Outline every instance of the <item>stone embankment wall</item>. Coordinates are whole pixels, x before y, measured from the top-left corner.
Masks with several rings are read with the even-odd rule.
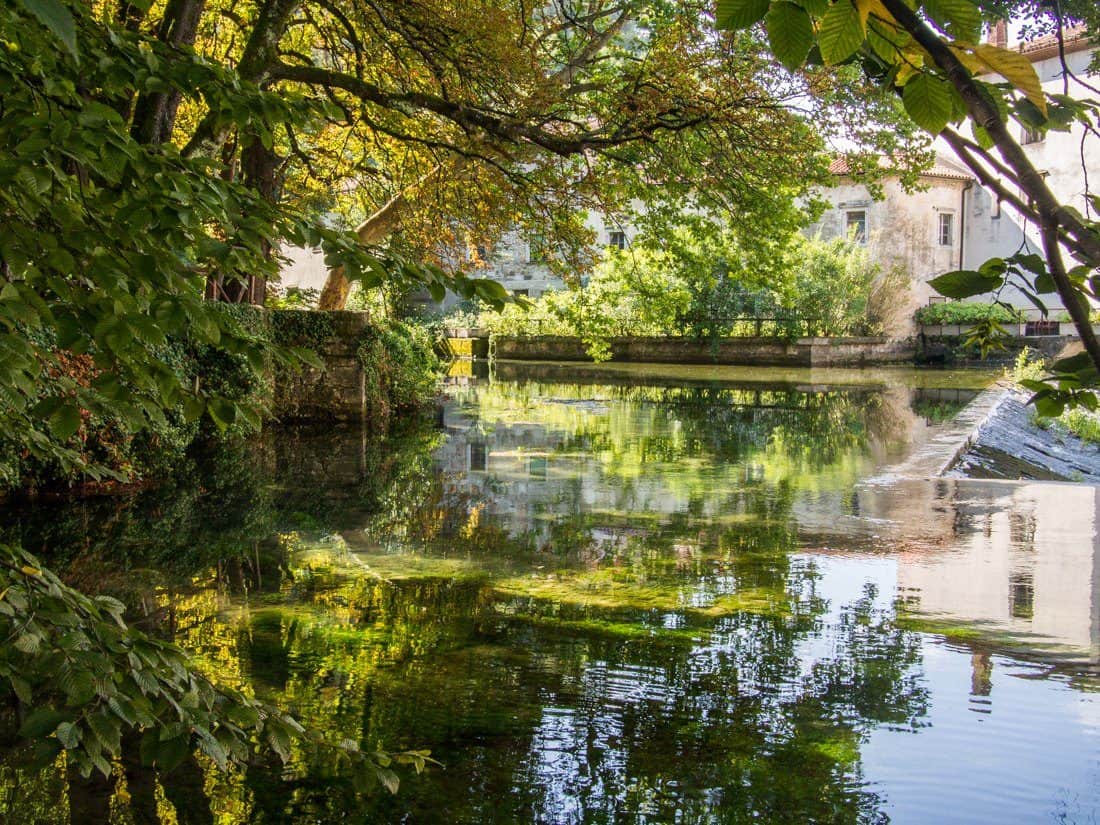
[[[1025,347],[1048,360],[1063,357],[1080,347],[1080,339],[1075,335],[1014,336],[1005,340],[1005,349],[992,352],[984,359],[979,359],[976,347],[967,347],[965,333],[956,333],[949,327],[945,327],[948,331],[941,334],[929,334],[930,327],[925,327],[923,333],[916,338],[917,362],[921,364],[938,363],[948,363],[962,366],[1010,364]]]
[[[785,366],[861,365],[912,361],[916,354],[915,343],[909,340],[894,341],[883,338],[802,338],[791,340],[772,338],[736,338],[705,340],[670,337],[624,337],[610,339],[611,360],[631,362]],[[495,358],[507,360],[556,361],[591,361],[582,339],[559,336],[538,336],[534,337],[498,337],[495,341]]]
[[[343,421],[366,420],[370,413],[367,401],[365,374],[357,352],[370,322],[367,312],[334,311],[325,313],[331,320],[331,335],[314,347],[325,369],[305,367],[298,371],[276,369],[274,377],[273,413],[275,418],[283,422],[332,420]]]

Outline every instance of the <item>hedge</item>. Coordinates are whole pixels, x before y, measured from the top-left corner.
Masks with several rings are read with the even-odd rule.
[[[969,302],[952,302],[929,305],[922,307],[915,313],[916,322],[923,325],[954,325],[973,324],[980,321],[993,320],[1002,323],[1019,323],[1025,320],[1023,315],[1019,310],[998,304]]]

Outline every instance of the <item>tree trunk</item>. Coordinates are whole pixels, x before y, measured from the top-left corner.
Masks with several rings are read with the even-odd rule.
[[[173,130],[178,109],[182,96],[179,91],[141,93],[136,104],[131,132],[135,140],[148,145],[159,145],[168,140]],[[158,32],[158,39],[174,48],[189,47],[194,45],[200,20],[207,0],[168,0]]]
[[[408,201],[405,193],[421,185],[423,181],[419,181],[392,199],[357,228],[357,235],[360,242],[367,246],[376,245],[391,235],[399,225]],[[336,267],[329,271],[326,282],[319,299],[318,308],[322,310],[344,310],[350,290],[350,283],[344,275],[344,267]],[[435,173],[440,167],[436,167],[431,174]]]
[[[258,137],[254,137],[242,152],[241,161],[243,182],[270,203],[277,203],[281,196],[283,180],[284,159],[263,145]],[[205,294],[207,300],[263,306],[266,297],[267,283],[265,276],[253,273],[246,281],[226,281],[220,276],[212,276],[208,278]],[[263,250],[264,257],[270,259],[274,250],[265,240]]]
[[[269,79],[270,68],[278,59],[278,45],[286,31],[291,16],[300,4],[300,0],[264,0],[254,27],[245,46],[237,70],[241,79],[263,87]],[[200,122],[188,142],[180,152],[184,157],[213,156],[219,152],[230,134],[229,128],[220,122],[218,112],[209,112]]]
[[[1034,204],[1040,220],[1048,266],[1058,292],[1096,369],[1100,371],[1100,344],[1089,322],[1088,311],[1080,304],[1081,294],[1066,277],[1059,247],[1058,234],[1063,230],[1073,239],[1076,247],[1091,267],[1100,269],[1100,238],[1080,219],[1059,202],[1018,142],[1012,138],[995,105],[985,97],[970,73],[933,30],[902,0],[882,0],[883,5],[895,19],[931,56],[964,100],[970,119],[986,130],[1006,165],[1012,170],[1022,190]]]

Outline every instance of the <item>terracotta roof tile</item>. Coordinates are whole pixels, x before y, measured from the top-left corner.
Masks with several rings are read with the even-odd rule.
[[[920,174],[924,177],[933,177],[960,180],[973,180],[973,176],[967,170],[957,163],[942,156],[937,156],[932,166]],[[850,168],[846,158],[839,156],[831,161],[829,169],[830,173],[837,176],[844,176],[850,174]],[[887,167],[887,162],[885,158],[879,160],[881,167]]]

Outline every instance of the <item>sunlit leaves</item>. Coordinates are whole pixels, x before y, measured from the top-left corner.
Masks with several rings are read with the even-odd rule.
[[[763,19],[768,10],[770,0],[717,0],[716,9],[716,19],[719,27],[733,29],[746,28]]]
[[[863,20],[856,6],[849,0],[837,0],[829,8],[821,20],[818,41],[822,57],[827,65],[842,63],[856,53],[862,45],[866,35]]]
[[[932,134],[937,134],[944,129],[952,117],[952,103],[951,94],[946,81],[932,75],[921,73],[908,80],[903,89],[903,101],[906,112],[917,124]]]
[[[938,25],[955,39],[967,42],[975,42],[980,35],[982,22],[980,10],[971,0],[923,0],[922,8]]]
[[[775,2],[767,14],[765,21],[770,45],[777,58],[789,69],[795,69],[803,63],[813,44],[813,32],[812,21],[804,9],[790,2]]]
[[[974,56],[993,72],[1000,75],[1016,88],[1023,92],[1026,97],[1045,117],[1047,110],[1046,100],[1038,76],[1030,59],[1022,53],[983,43],[974,45],[972,49]]]

